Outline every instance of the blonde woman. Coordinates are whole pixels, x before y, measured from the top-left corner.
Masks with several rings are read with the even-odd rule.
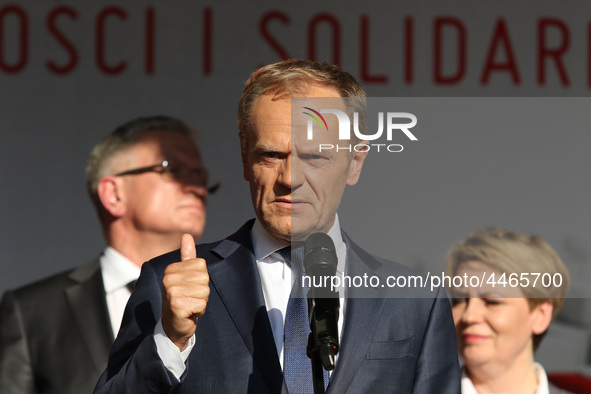
[[[534,354],[555,316],[562,307],[569,285],[569,273],[556,252],[539,236],[508,231],[500,228],[490,228],[475,231],[453,248],[447,260],[446,271],[449,275],[463,278],[461,286],[452,288],[453,317],[456,328],[459,353],[464,363],[462,374],[462,394],[514,393],[525,394],[543,394],[564,393],[550,384],[542,366],[534,361]]]

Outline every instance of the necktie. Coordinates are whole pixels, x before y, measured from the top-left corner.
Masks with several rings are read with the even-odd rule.
[[[307,296],[308,288],[302,288],[303,262],[303,247],[293,248],[287,247],[278,251],[292,269],[292,274],[295,278],[286,311],[284,329],[284,359],[283,368],[286,385],[290,394],[314,394],[311,361],[307,354],[307,347],[310,328],[308,315]],[[328,371],[324,371],[324,384],[326,389],[329,381]]]

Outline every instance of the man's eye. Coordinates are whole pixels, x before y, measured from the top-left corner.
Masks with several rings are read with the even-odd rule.
[[[276,158],[278,157],[278,153],[276,152],[265,152],[264,155],[265,158],[272,158],[270,159]]]
[[[167,169],[166,167],[166,172],[167,172],[172,175],[178,175],[182,172],[182,168],[178,167],[168,167]]]
[[[178,166],[171,167],[169,166],[163,171],[165,175],[172,179],[180,180],[186,176],[187,175],[187,171],[181,167],[176,167]]]
[[[302,160],[307,161],[313,161],[324,160],[328,158],[323,155],[317,154],[313,154],[307,153],[309,154],[301,154],[300,157]]]
[[[492,306],[496,305],[500,305],[501,303],[499,299],[490,298],[486,298],[482,300],[484,300],[486,305]]]
[[[465,302],[465,298],[457,298],[453,297],[455,298],[451,298],[451,302],[452,306],[455,306]]]

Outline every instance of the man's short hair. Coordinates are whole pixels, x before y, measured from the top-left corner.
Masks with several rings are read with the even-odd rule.
[[[351,109],[364,114],[365,100],[366,94],[360,83],[350,74],[335,65],[331,65],[325,62],[320,62],[302,59],[290,59],[262,67],[253,73],[248,80],[241,96],[238,109],[238,126],[243,149],[248,139],[248,135],[253,128],[252,119],[252,107],[259,97],[263,95],[272,95],[277,98],[288,97],[296,97],[305,94],[311,85],[319,85],[334,88],[343,97],[358,97],[362,99],[358,104],[360,108]],[[365,123],[360,121],[360,126]]]
[[[543,286],[541,276],[537,281],[536,286],[521,287],[528,301],[531,310],[536,306],[548,300],[553,304],[552,321],[562,307],[569,288],[570,278],[568,270],[563,262],[554,249],[543,239],[539,235],[519,233],[496,227],[474,230],[468,237],[455,245],[449,254],[446,265],[446,274],[454,276],[460,264],[470,261],[477,261],[485,263],[504,273],[509,274],[533,273],[548,274],[553,278],[555,274],[560,274],[562,279],[561,286],[557,287],[552,280],[550,286]],[[546,332],[533,336],[534,350],[538,347]],[[535,277],[528,277],[532,283]]]
[[[96,145],[91,152],[86,170],[86,182],[88,192],[93,203],[100,214],[102,210],[102,205],[99,198],[97,189],[100,179],[114,171],[112,167],[114,157],[120,152],[136,144],[146,133],[157,131],[167,132],[179,134],[189,139],[195,139],[195,132],[187,125],[183,122],[175,118],[164,116],[151,116],[149,117],[141,117],[130,121],[120,126],[108,135]]]

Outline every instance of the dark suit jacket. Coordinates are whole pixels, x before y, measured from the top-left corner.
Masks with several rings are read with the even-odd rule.
[[[113,341],[112,330],[108,315],[102,277],[98,258],[84,266],[62,273],[4,294],[0,307],[0,394],[42,393],[77,394],[90,393],[102,371],[107,365],[108,353]]]
[[[233,235],[219,242],[198,246],[197,255],[206,259],[210,277],[210,296],[206,311],[197,323],[196,342],[187,362],[188,367],[180,382],[164,367],[158,355],[152,335],[154,327],[161,315],[161,294],[163,271],[168,264],[181,259],[178,251],[161,256],[145,264],[135,290],[127,306],[121,330],[110,355],[109,365],[95,388],[95,393],[287,393],[265,305],[249,232],[253,222],[249,222]],[[449,302],[444,298],[401,299],[385,298],[347,299],[340,354],[327,393],[460,393],[460,377],[454,329]],[[361,258],[350,242],[348,238],[348,264]],[[380,262],[372,258],[367,270],[377,269]],[[409,269],[397,266],[398,273],[411,273]]]

